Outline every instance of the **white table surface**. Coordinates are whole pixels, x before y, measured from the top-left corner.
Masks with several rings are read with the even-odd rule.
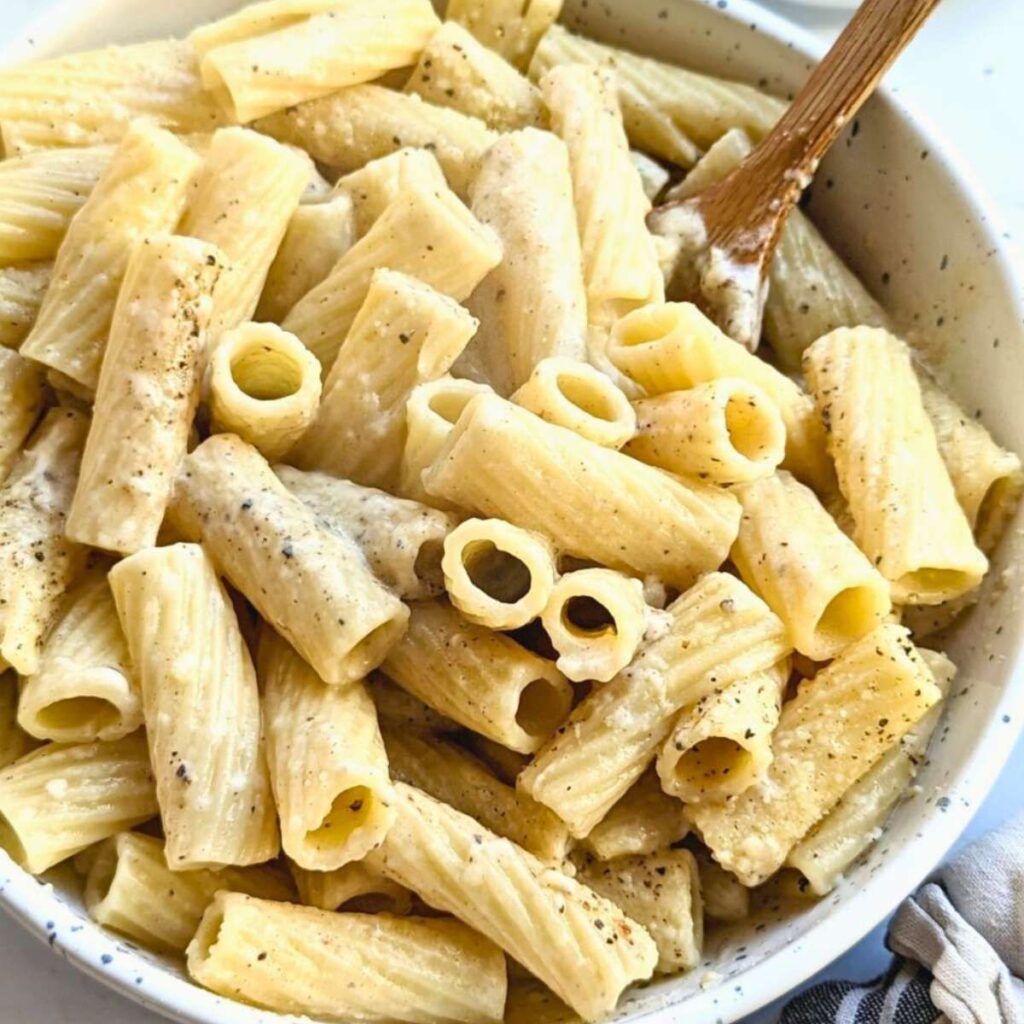
[[[1024,120],[1020,105],[1024,90],[1024,0],[945,0],[890,74],[889,81],[913,109],[922,113],[965,158],[991,199],[991,207],[1009,238],[1024,239],[1024,191],[1020,170],[1024,159]],[[73,969],[13,921],[0,914],[0,1024],[159,1024],[162,1018],[141,1009]],[[985,832],[1024,807],[1024,795],[1018,781],[1024,771],[1024,741],[1020,741],[999,782],[962,837],[961,844]],[[808,983],[830,977],[862,980],[880,974],[888,960],[880,928]],[[781,0],[764,0],[769,6],[830,41],[846,19],[842,11],[814,9]],[[53,0],[0,0],[0,40],[12,35]],[[777,1016],[777,1006],[749,1019],[745,1024],[766,1024]]]

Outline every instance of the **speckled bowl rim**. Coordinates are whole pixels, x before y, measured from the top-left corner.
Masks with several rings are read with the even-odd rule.
[[[885,918],[933,870],[959,836],[1004,767],[1024,722],[1019,710],[1024,691],[1024,650],[1020,650],[1008,669],[1001,697],[969,756],[946,785],[959,797],[891,855],[858,895],[851,898],[795,942],[741,973],[742,985],[721,985],[654,1008],[642,1008],[618,1021],[630,1024],[674,1024],[683,1010],[693,1020],[728,1024],[756,1011],[788,993],[852,947]],[[212,994],[171,973],[160,961],[88,920],[46,882],[23,872],[0,850],[0,906],[37,937],[78,968],[144,1007],[186,1024],[278,1024],[310,1020],[256,1009]],[[885,103],[926,140],[943,171],[967,204],[990,245],[990,271],[999,275],[1000,288],[1015,306],[1018,322],[1024,322],[1024,287],[1014,251],[994,225],[998,222],[978,182],[931,120],[913,111],[884,86],[878,90]],[[747,0],[730,0],[724,10],[720,0],[683,0],[712,10],[721,18],[750,26],[811,60],[819,60],[826,48],[812,35],[782,17]],[[74,38],[76,28],[88,19],[93,0],[62,0],[11,41],[0,46],[0,63],[30,58],[38,41],[54,37]]]

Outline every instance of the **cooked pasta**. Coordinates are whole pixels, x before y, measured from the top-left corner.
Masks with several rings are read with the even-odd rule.
[[[346,88],[324,98],[307,102],[257,121],[254,127],[280,140],[303,148],[318,162],[341,172],[356,171],[369,161],[384,157],[405,147],[428,149],[435,156],[451,186],[459,195],[465,197],[486,153],[497,137],[482,121],[450,109],[424,102],[420,97],[369,84]]]
[[[44,376],[41,368],[33,362],[8,349],[0,348],[0,386],[4,399],[0,407],[0,484],[7,477],[16,461],[23,445],[41,413],[44,402]]]
[[[698,857],[698,864],[701,895],[705,919],[726,923],[740,921],[748,917],[751,911],[751,891],[737,880],[735,876],[721,867],[709,855],[703,854]]]
[[[316,418],[321,392],[321,369],[318,360],[295,336],[270,323],[257,323],[251,321],[222,333],[210,357],[206,375],[211,428],[213,432],[233,433],[256,448],[269,460],[276,460],[290,450]]]
[[[469,519],[458,525],[445,539],[442,566],[446,588],[451,602],[469,621],[498,630],[515,629],[537,618],[548,602],[555,580],[555,557],[552,547],[546,538],[497,519]]]
[[[329,528],[348,535],[358,544],[375,575],[404,600],[419,600],[440,595],[444,590],[442,564],[444,539],[458,523],[458,517],[425,505],[322,473],[301,471],[285,464],[274,467],[278,477],[290,491],[306,503]]]
[[[52,263],[47,261],[33,261],[0,267],[0,346],[11,348],[19,347],[32,328],[52,276]]]
[[[969,522],[959,504],[922,399],[907,346],[884,330],[867,327],[834,331],[815,342],[804,355],[804,371],[822,419],[827,426],[829,450],[835,462],[840,488],[853,516],[855,542],[892,586],[892,599],[901,604],[939,604],[977,587],[989,564],[975,543]]]
[[[103,570],[89,572],[66,596],[58,622],[43,645],[37,670],[25,678],[18,704],[18,722],[25,732],[39,739],[70,743],[118,739],[136,730],[144,723],[141,698],[112,594]]]
[[[221,891],[207,909],[186,954],[189,973],[196,981],[221,994],[280,1012],[371,1022],[405,1021],[414,1024],[481,1024],[501,1021],[506,991],[506,964],[499,948],[453,918],[417,918],[330,912]]]
[[[185,205],[188,185],[200,162],[193,151],[169,132],[134,123],[119,144],[89,197],[70,224],[56,256],[51,280],[32,328],[21,349],[22,353],[65,375],[90,393],[95,389],[117,297],[128,262],[136,246],[153,233],[173,230]]]
[[[479,222],[448,188],[429,190],[414,184],[400,194],[359,241],[343,255],[325,280],[300,300],[284,319],[281,326],[297,335],[317,356],[326,371],[330,371],[368,296],[376,272],[385,267],[417,278],[423,285],[461,302],[501,259],[501,246],[493,232]],[[365,343],[372,341],[363,325]]]
[[[164,831],[167,837],[166,861],[175,870],[254,864],[275,857],[280,845],[268,774],[255,671],[229,599],[207,553],[197,544],[177,544],[140,551],[115,565],[108,577],[141,691],[146,728]]]
[[[325,380],[323,398],[312,422],[288,458],[301,468],[322,470],[367,486],[395,488],[405,439],[405,406],[414,387],[444,375],[469,341],[478,323],[453,299],[407,275],[381,268],[373,272],[365,296]]]
[[[685,390],[669,392],[634,403],[637,428],[624,450],[634,458],[677,474],[725,484],[738,483],[769,476],[785,457],[786,427],[778,407],[759,386],[740,378],[721,377]]]
[[[66,536],[80,543],[127,554],[155,544],[170,496],[177,464],[186,452],[189,433],[199,396],[199,364],[217,281],[224,263],[223,255],[212,246],[184,236],[159,235],[146,238],[129,261],[112,319],[79,477],[66,525]]]
[[[605,568],[585,568],[564,573],[555,584],[542,614],[543,625],[558,655],[556,665],[570,680],[608,682],[633,659],[648,626],[648,610],[641,581]]]
[[[381,843],[394,818],[392,789],[388,775],[388,762],[378,726],[375,707],[361,680],[340,686],[327,686],[284,640],[265,627],[261,632],[257,663],[262,689],[270,776],[281,824],[282,848],[291,860],[306,870],[329,871],[358,860]]]
[[[427,492],[479,513],[490,515],[547,535],[561,551],[639,575],[653,574],[676,586],[687,586],[701,573],[719,566],[736,535],[740,506],[728,492],[697,482],[684,483],[613,450],[596,445],[563,428],[552,425],[498,396],[482,395],[473,399],[459,418],[436,461],[423,477]],[[588,508],[587,519],[579,517],[580,508]]]
[[[584,359],[587,315],[582,263],[566,144],[549,132],[528,128],[501,136],[488,152],[471,191],[471,209],[481,223],[493,229],[502,244],[503,257],[476,289],[467,306],[482,323],[466,354],[466,360],[479,370],[473,374],[506,396],[526,382],[537,363],[550,355]]]
[[[556,20],[562,7],[562,0],[496,0],[447,0],[446,19],[462,24],[484,45],[502,56],[516,67],[525,68],[539,40]]]
[[[566,428],[595,443],[612,448],[620,448],[636,433],[636,416],[626,397],[611,379],[592,365],[564,357],[548,357],[538,363],[525,383],[512,394],[511,400],[549,422]]]
[[[5,768],[39,745],[39,742],[22,729],[17,720],[20,700],[18,676],[12,671],[0,672],[0,768]]]
[[[568,715],[572,698],[571,688],[554,666],[504,635],[470,623],[445,601],[419,602],[411,608],[408,632],[388,653],[381,667],[387,676],[440,713],[512,749],[526,753],[536,751]]]
[[[302,904],[333,912],[344,909],[404,915],[412,911],[412,895],[408,890],[384,877],[381,873],[368,867],[361,861],[354,861],[330,872],[308,871],[292,864],[291,869]]]
[[[530,126],[541,126],[546,118],[540,94],[536,87],[499,54],[483,45],[456,21],[448,20],[441,26],[424,47],[405,87],[405,91],[417,94],[424,100],[441,107],[448,107],[480,119],[492,129],[504,131]]]
[[[650,977],[658,958],[655,944],[644,928],[624,915],[617,906],[554,868],[548,867],[513,842],[495,835],[471,818],[409,786],[397,784],[397,819],[383,846],[371,856],[371,864],[423,897],[432,906],[453,913],[496,943],[587,1020],[597,1020],[613,1008],[622,990],[632,981]],[[522,907],[520,914],[508,914],[509,905]],[[606,943],[604,929],[619,940]]]
[[[374,578],[355,542],[322,526],[313,511],[286,490],[257,451],[233,435],[215,435],[196,448],[181,464],[171,509],[172,521],[187,538],[202,541],[222,572],[256,607],[265,620],[289,640],[325,682],[338,683],[359,679],[378,664],[404,630],[408,610]]]

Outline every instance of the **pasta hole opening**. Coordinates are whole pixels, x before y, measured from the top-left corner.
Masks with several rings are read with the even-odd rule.
[[[414,574],[426,590],[435,593],[440,593],[444,587],[442,570],[441,565],[444,553],[443,541],[433,539],[423,542],[417,554],[413,568]]]
[[[884,594],[876,588],[867,585],[850,587],[841,591],[829,602],[818,621],[816,631],[824,641],[844,644],[864,636],[874,628],[889,609],[889,603]]]
[[[94,860],[87,877],[84,898],[87,908],[91,911],[105,900],[109,894],[114,880],[118,863],[118,856],[114,844],[105,844]]]
[[[540,678],[532,681],[521,691],[516,716],[516,723],[531,737],[546,737],[553,733],[560,724],[568,711],[568,701],[562,689],[547,679]]]
[[[518,556],[498,548],[492,541],[475,541],[462,548],[461,560],[468,577],[474,586],[493,600],[505,604],[514,604],[529,594],[532,584],[532,575],[526,564]]]
[[[28,860],[28,853],[21,841],[16,830],[6,815],[0,813],[0,848],[7,852],[13,861],[24,868]]]
[[[303,369],[299,362],[289,354],[266,343],[258,342],[231,357],[231,377],[239,390],[248,397],[257,401],[273,401],[291,397],[300,391],[304,378]]]
[[[99,697],[79,696],[56,701],[40,709],[36,716],[36,722],[41,731],[48,733],[58,733],[73,730],[80,732],[97,732],[114,727],[122,720],[119,709],[109,701]]]
[[[354,646],[346,659],[345,665],[349,679],[363,678],[369,670],[377,667],[383,659],[387,651],[400,636],[404,628],[406,620],[405,616],[398,615],[375,628]]]
[[[678,314],[669,305],[647,307],[630,314],[618,322],[615,328],[615,340],[624,347],[637,347],[643,345],[655,345],[672,335],[679,326]]]
[[[979,547],[984,551],[988,551],[1001,534],[1004,526],[1015,508],[1017,495],[1022,482],[1015,476],[1004,476],[993,481],[985,492],[979,504],[975,519],[974,530]]]
[[[429,409],[444,421],[452,425],[456,423],[464,410],[476,393],[462,393],[451,391],[438,391],[429,398]]]
[[[752,754],[734,739],[716,736],[707,738],[695,744],[680,757],[676,764],[676,776],[679,782],[702,789],[713,787],[729,782],[749,768],[752,762]]]
[[[557,375],[556,382],[558,389],[567,401],[591,417],[609,423],[616,423],[619,419],[619,410],[616,406],[613,395],[601,389],[596,383],[580,376],[568,372]]]
[[[577,595],[569,598],[563,606],[561,616],[562,626],[572,635],[588,638],[617,635],[617,626],[615,618],[605,605],[589,595]]]
[[[191,944],[188,949],[188,958],[190,969],[194,965],[203,963],[209,959],[214,948],[220,940],[221,934],[225,919],[225,910],[220,901],[216,901],[208,907],[201,920]]]
[[[731,395],[725,405],[724,414],[726,427],[732,447],[743,457],[754,462],[770,460],[772,455],[770,440],[775,433],[769,411],[764,409],[748,394],[739,393]]]
[[[355,786],[341,792],[334,800],[329,811],[317,829],[308,833],[306,839],[309,844],[320,850],[335,849],[346,844],[354,833],[371,819],[375,810],[375,795],[367,786]]]
[[[899,589],[909,598],[916,598],[918,603],[936,603],[961,594],[972,588],[977,582],[975,577],[960,570],[924,568],[904,575],[898,581]],[[915,603],[912,599],[906,603]]]

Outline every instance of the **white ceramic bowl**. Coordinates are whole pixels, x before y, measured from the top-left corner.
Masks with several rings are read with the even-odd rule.
[[[947,144],[883,91],[859,115],[859,130],[840,140],[818,175],[810,206],[815,219],[870,286],[903,321],[927,332],[939,350],[958,397],[1008,446],[1024,452],[1024,405],[1018,396],[1024,376],[1024,302],[996,225],[986,214],[975,187]],[[696,1021],[731,1022],[787,992],[850,947],[886,915],[930,870],[954,841],[997,776],[1018,732],[1024,699],[1020,585],[1001,572],[1024,560],[1024,532],[1016,525],[1004,540],[983,599],[951,644],[961,673],[920,781],[921,793],[900,807],[886,833],[834,893],[796,918],[766,922],[759,932],[747,923],[709,950],[705,965],[683,978],[663,981],[627,997],[617,1019],[664,1024],[686,1017]],[[717,74],[748,80],[783,95],[793,92],[820,53],[820,46],[788,23],[743,0],[569,0],[563,21],[600,38]],[[0,852],[0,900],[9,912],[75,964],[126,995],[177,1020],[205,1024],[267,1024],[287,1019],[239,1005],[190,985],[178,965],[133,947],[90,923],[73,888],[56,878],[52,885],[31,879]],[[135,0],[64,0],[6,52],[5,62],[179,32],[239,6],[239,0],[189,0],[142,4]]]

